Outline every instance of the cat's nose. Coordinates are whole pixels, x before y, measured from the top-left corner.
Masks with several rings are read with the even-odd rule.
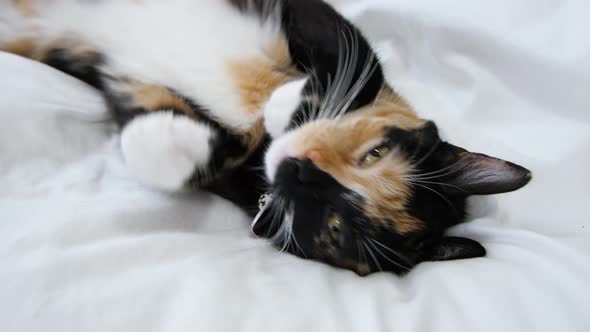
[[[318,181],[318,172],[321,172],[316,166],[311,159],[307,158],[304,159],[292,158],[291,161],[295,167],[295,175],[298,181],[302,184],[312,184]]]

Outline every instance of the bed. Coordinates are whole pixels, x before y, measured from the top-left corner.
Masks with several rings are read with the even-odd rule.
[[[470,222],[451,231],[481,241],[489,251],[486,258],[421,264],[404,278],[382,272],[362,278],[354,273],[280,253],[249,234],[249,219],[233,205],[207,193],[160,193],[145,188],[128,173],[120,154],[117,134],[97,93],[83,84],[48,67],[0,52],[0,331],[420,331],[587,331],[590,326],[590,171],[590,40],[589,1],[503,0],[483,3],[451,0],[341,0],[332,2],[364,31],[385,61],[388,80],[426,117],[436,120],[449,141],[527,166],[534,172],[533,182],[518,192],[490,197],[474,197],[470,202]]]

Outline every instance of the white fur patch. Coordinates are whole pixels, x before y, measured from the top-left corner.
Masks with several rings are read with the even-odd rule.
[[[264,107],[264,124],[267,131],[274,140],[284,134],[294,113],[303,100],[302,91],[308,79],[306,78],[289,82],[281,86],[275,90]]]
[[[265,160],[264,164],[265,168],[265,173],[268,180],[272,183],[276,174],[277,169],[282,161],[289,156],[289,150],[290,142],[293,136],[292,132],[284,135],[273,141],[265,155]]]
[[[178,94],[188,97],[207,109],[214,110],[216,117],[229,127],[241,129],[250,128],[261,116],[246,110],[232,73],[228,65],[235,60],[265,58],[283,34],[278,20],[269,20],[263,25],[255,15],[244,15],[227,1],[217,0],[201,0],[135,1],[125,0],[91,1],[53,0],[49,1],[37,1],[39,16],[33,20],[49,38],[65,35],[75,31],[76,36],[89,41],[107,56],[107,66],[113,74],[129,77],[142,82],[174,88]],[[0,6],[0,18],[4,9]]]
[[[174,115],[170,112],[159,111],[136,118],[125,127],[121,135],[121,144],[124,157],[131,174],[146,184],[162,190],[179,190],[193,174],[196,169],[207,165],[211,154],[209,142],[214,133],[208,126],[194,121],[186,117]]]

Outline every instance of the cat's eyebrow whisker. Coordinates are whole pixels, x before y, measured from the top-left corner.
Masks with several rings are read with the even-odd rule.
[[[316,73],[312,70],[306,66],[303,66],[305,72],[308,78],[308,83],[310,86],[311,92],[311,96],[308,91],[304,90],[304,97],[306,101],[312,101],[312,109],[304,111],[304,118],[305,122],[307,122],[316,119],[319,110],[319,106],[315,101],[316,98],[321,98],[324,92],[320,84],[317,83],[319,80]]]
[[[356,66],[358,55],[358,51],[356,47],[355,40],[349,28],[348,30],[342,32],[345,48],[345,60],[343,68],[337,68],[337,73],[342,78],[341,85],[337,87],[338,99],[331,102],[328,118],[333,118],[346,94],[351,84],[354,73],[354,69]],[[344,33],[347,32],[350,37],[350,45],[347,35]]]
[[[371,54],[366,60],[365,64],[357,80],[354,84],[349,90],[347,94],[339,105],[339,108],[336,113],[336,117],[340,117],[345,114],[350,106],[354,101],[354,100],[362,90],[362,89],[368,82],[378,67],[378,63],[373,63],[374,57],[375,55]],[[353,74],[355,69],[357,68],[353,68]],[[382,91],[381,89],[379,93]]]
[[[338,39],[338,60],[334,79],[327,92],[322,104],[320,111],[320,118],[333,118],[334,112],[336,112],[339,102],[344,96],[351,83],[355,71],[350,71],[351,67],[355,67],[357,60],[357,55],[358,51],[355,45],[350,45],[347,37],[344,31],[342,31],[343,37]],[[352,37],[352,33],[348,27],[346,28]],[[354,44],[354,39],[350,41]]]
[[[347,85],[342,92],[344,94],[340,99],[339,103],[335,105],[332,114],[332,118],[339,118],[342,114],[350,105],[354,99],[360,92],[361,88],[366,84],[366,70],[371,70],[366,66],[372,62],[372,56],[367,59],[362,71],[356,81],[351,87],[359,60],[358,33],[354,32],[347,28],[348,34],[350,36],[351,44],[351,58],[352,60],[349,68],[347,68],[348,72],[346,73],[347,77]]]

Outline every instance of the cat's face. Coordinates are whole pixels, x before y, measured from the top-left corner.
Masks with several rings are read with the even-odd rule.
[[[269,237],[276,246],[299,256],[317,260],[365,274],[381,270],[401,273],[426,260],[442,260],[483,256],[486,250],[474,240],[444,236],[445,230],[465,220],[465,200],[469,195],[498,193],[515,190],[525,185],[530,179],[529,171],[517,165],[484,155],[471,153],[440,140],[436,126],[431,122],[421,120],[410,111],[385,105],[371,105],[337,119],[324,119],[309,122],[274,141],[266,155],[266,173],[272,184],[271,197],[255,221],[254,232],[260,236]]]

